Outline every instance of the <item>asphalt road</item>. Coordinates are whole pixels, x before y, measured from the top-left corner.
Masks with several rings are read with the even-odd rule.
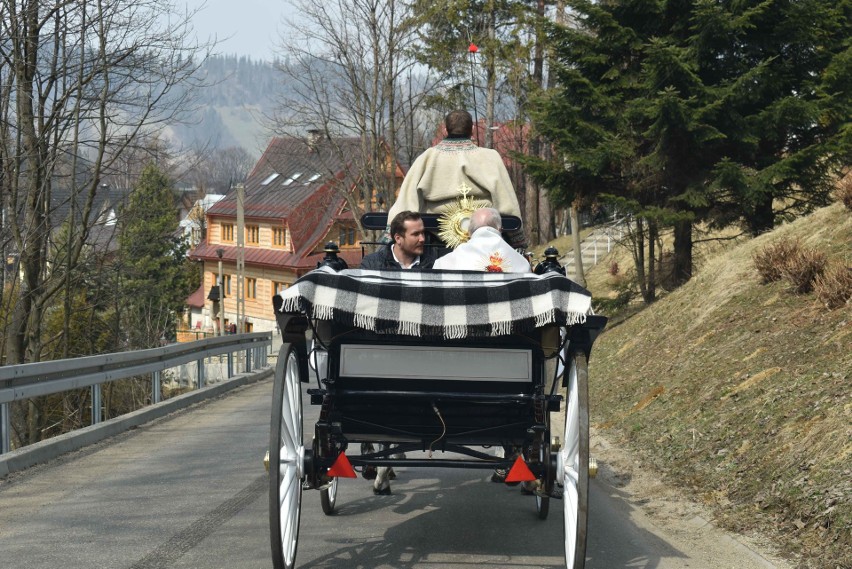
[[[232,394],[197,406],[83,450],[0,481],[0,566],[5,569],[178,568],[270,568],[267,479],[261,461],[267,446],[271,385],[268,381],[238,389]],[[305,491],[296,566],[302,568],[428,569],[451,568],[564,568],[561,502],[553,500],[549,520],[538,520],[533,499],[518,490],[489,482],[486,470],[399,469],[392,496],[373,497],[368,480],[343,480],[339,486],[337,514],[324,516],[317,491]],[[662,531],[619,489],[596,479],[590,497],[591,516],[587,568],[731,568],[774,567],[744,552],[731,538],[709,531],[706,543]],[[306,417],[312,417],[316,409],[306,403]]]

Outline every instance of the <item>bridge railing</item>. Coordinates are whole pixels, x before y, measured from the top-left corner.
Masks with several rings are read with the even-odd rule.
[[[267,356],[272,340],[271,331],[245,334],[222,336],[150,349],[0,367],[0,454],[11,451],[11,402],[83,388],[91,388],[91,423],[96,424],[101,421],[101,384],[151,373],[152,382],[151,403],[156,404],[162,400],[162,371],[196,362],[196,386],[201,389],[206,384],[205,359],[226,354],[227,378],[234,377],[236,360],[243,360],[243,371],[247,373],[267,365]]]

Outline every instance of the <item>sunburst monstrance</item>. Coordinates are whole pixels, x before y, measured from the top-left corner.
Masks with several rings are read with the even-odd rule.
[[[468,196],[472,188],[463,182],[458,188],[460,195],[456,202],[446,207],[438,221],[440,230],[438,236],[448,247],[454,249],[459,245],[468,241],[469,237],[468,230],[471,216],[475,210],[492,205],[486,200],[478,200]]]

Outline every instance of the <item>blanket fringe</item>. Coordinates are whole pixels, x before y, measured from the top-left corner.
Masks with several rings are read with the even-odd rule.
[[[300,296],[292,296],[294,297],[284,298],[280,311],[283,313],[295,313],[300,312]]]
[[[412,336],[420,336],[420,325],[419,323],[404,321],[400,321],[397,329],[397,333],[401,335]]]
[[[468,327],[464,325],[449,325],[444,327],[444,337],[448,339],[461,339],[467,337],[467,331]]]
[[[498,336],[509,335],[512,333],[513,323],[512,321],[503,321],[499,322],[492,323],[492,336]]]
[[[372,316],[369,316],[361,314],[354,314],[353,323],[355,327],[372,331],[376,331],[376,318]]]
[[[320,320],[333,320],[335,315],[335,311],[333,307],[320,305],[313,305],[312,310],[312,318]]]

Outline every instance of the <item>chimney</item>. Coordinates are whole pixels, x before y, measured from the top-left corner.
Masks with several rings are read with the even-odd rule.
[[[318,129],[309,129],[307,132],[307,144],[311,150],[315,150],[319,142],[322,137],[322,132]]]

